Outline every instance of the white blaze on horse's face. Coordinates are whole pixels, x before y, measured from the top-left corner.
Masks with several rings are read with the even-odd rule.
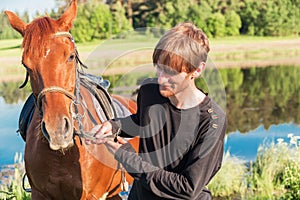
[[[55,20],[48,17],[39,18],[28,24],[22,21],[18,16],[11,12],[5,11],[13,28],[19,32],[24,37],[23,44],[24,51],[23,52],[22,61],[29,75],[32,90],[37,99],[38,109],[41,115],[41,131],[49,143],[50,148],[54,150],[64,149],[74,144],[73,137],[73,122],[70,110],[70,106],[74,98],[75,82],[76,77],[75,60],[75,45],[70,38],[70,34],[67,34],[71,28],[76,15],[77,5],[76,1],[72,1],[71,5],[59,19]],[[65,33],[63,34],[56,34],[58,33]]]
[[[44,58],[48,58],[47,57],[51,50],[49,49],[47,50],[46,51],[46,52],[44,56]]]

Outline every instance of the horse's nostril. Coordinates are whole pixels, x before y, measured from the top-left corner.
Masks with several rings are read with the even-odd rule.
[[[50,137],[48,132],[46,128],[46,125],[44,121],[42,121],[41,125],[41,129],[44,136],[49,142],[50,138]]]
[[[70,130],[70,126],[71,128],[70,123],[70,122],[68,118],[64,117],[63,120],[64,118],[63,122],[64,120],[63,132],[65,136],[65,139],[67,137]]]

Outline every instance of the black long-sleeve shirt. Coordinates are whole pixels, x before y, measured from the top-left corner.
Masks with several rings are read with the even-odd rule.
[[[211,199],[211,194],[205,187],[220,168],[222,162],[225,131],[226,127],[226,118],[225,114],[221,108],[207,96],[202,103],[192,108],[186,109],[178,109],[170,103],[169,99],[160,95],[158,86],[157,79],[148,79],[141,87],[138,96],[138,109],[137,113],[126,118],[114,120],[121,126],[122,133],[119,135],[128,137],[139,136],[140,138],[139,155],[136,154],[130,144],[123,145],[115,154],[115,159],[122,163],[125,168],[134,178],[133,186],[129,195],[129,199],[155,200],[156,199],[200,199],[202,200]]]

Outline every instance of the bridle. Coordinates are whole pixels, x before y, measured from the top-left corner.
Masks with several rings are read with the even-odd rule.
[[[46,88],[45,88],[38,94],[37,99],[37,107],[39,111],[40,115],[42,115],[42,100],[44,96],[48,93],[58,92],[59,93],[63,94],[68,97],[74,101],[77,101],[77,97],[75,95],[63,88],[58,86],[51,86]],[[56,32],[52,37],[52,38],[61,37],[68,37],[74,45],[76,54],[76,60],[75,58],[76,64],[75,62],[76,78],[76,82],[79,80],[77,80],[78,66],[78,61],[80,61],[81,66],[85,67],[87,66],[83,65],[79,58],[78,53],[75,42],[72,35],[68,32]],[[77,86],[78,84],[76,83],[75,91],[76,94],[77,92]],[[80,87],[80,84],[79,85]]]
[[[42,116],[42,100],[43,98],[47,93],[58,92],[65,95],[66,96],[73,100],[73,101],[77,99],[76,98],[72,93],[68,91],[63,88],[56,86],[53,86],[45,88],[38,94],[37,101],[37,107],[39,111],[39,112]]]
[[[72,100],[71,104],[70,105],[70,110],[72,118],[77,122],[79,129],[76,134],[80,136],[80,138],[85,138],[94,139],[89,133],[85,132],[84,132],[82,119],[85,115],[85,111],[83,115],[79,113],[79,107],[82,107],[84,109],[88,109],[83,106],[81,101],[80,100],[81,96],[80,91],[80,80],[79,75],[80,71],[78,63],[81,67],[81,71],[83,72],[83,68],[87,68],[81,61],[79,57],[75,42],[72,35],[68,32],[57,32],[52,35],[52,38],[61,37],[65,37],[69,38],[72,43],[74,44],[75,52],[75,86],[74,94],[63,88],[59,86],[52,86],[44,88],[36,97],[36,105],[38,109],[40,116],[43,116],[42,105],[42,100],[45,96],[46,94],[51,93],[59,93],[63,94]],[[22,88],[27,84],[29,76],[27,71],[25,80],[23,83],[19,88]]]

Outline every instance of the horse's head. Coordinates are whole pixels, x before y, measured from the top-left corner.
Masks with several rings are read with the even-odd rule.
[[[32,90],[37,100],[37,104],[41,115],[41,129],[43,134],[49,142],[51,149],[56,150],[63,149],[73,145],[73,121],[70,110],[71,105],[74,98],[74,94],[76,77],[76,48],[71,35],[69,33],[76,15],[77,5],[76,0],[73,0],[70,6],[60,18],[56,20],[46,17],[36,19],[28,24],[24,22],[12,12],[8,11],[5,12],[10,22],[11,26],[23,36],[23,49],[22,62],[26,69],[30,79]]]

